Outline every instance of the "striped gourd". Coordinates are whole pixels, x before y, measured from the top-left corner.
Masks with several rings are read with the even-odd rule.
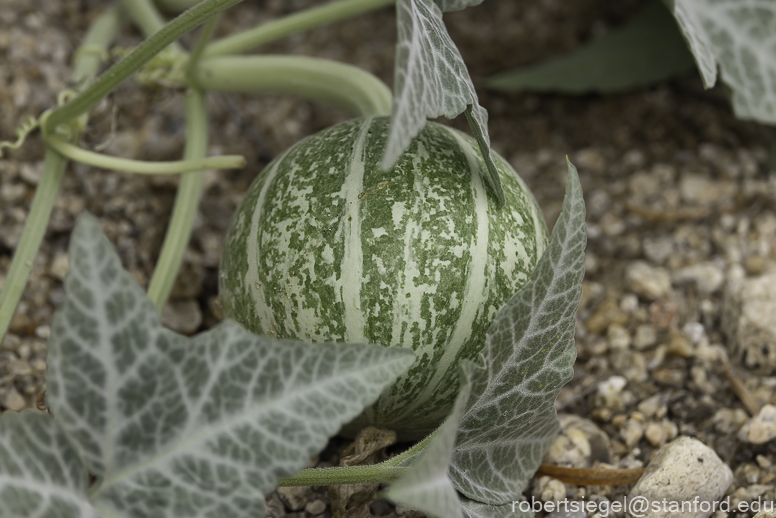
[[[484,335],[499,308],[527,281],[547,242],[547,230],[537,203],[520,178],[501,157],[495,156],[507,202],[500,210],[483,182],[485,168],[475,140],[456,130],[430,122],[392,170],[382,172],[378,166],[387,137],[388,118],[368,118],[344,122],[299,142],[273,161],[252,184],[238,208],[226,238],[220,276],[220,297],[226,314],[257,334],[316,342],[327,341],[365,342],[413,349],[417,356],[415,365],[344,431],[351,434],[368,424],[392,428],[404,439],[418,439],[444,421],[457,392],[457,366],[463,358],[475,359],[484,346]]]

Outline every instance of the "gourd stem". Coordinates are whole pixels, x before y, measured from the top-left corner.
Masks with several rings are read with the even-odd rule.
[[[409,469],[404,467],[378,465],[339,467],[306,469],[294,476],[280,480],[278,486],[316,486],[363,483],[376,482],[390,482],[395,480]]]
[[[3,341],[20,300],[34,261],[40,247],[68,160],[51,149],[46,149],[43,169],[29,213],[0,293],[0,343]],[[101,58],[107,51],[107,47],[118,33],[122,25],[120,8],[109,8],[95,20],[87,32],[82,44],[74,55],[74,70],[72,76],[73,83],[81,83],[87,81],[96,74],[101,63]]]
[[[375,482],[381,482],[385,483],[393,481],[400,477],[411,466],[402,464],[421,453],[438,433],[439,428],[433,433],[404,452],[385,461],[374,465],[307,469],[302,471],[296,475],[279,481],[279,486],[295,486],[330,485]]]
[[[77,146],[70,144],[63,139],[49,134],[46,138],[47,145],[69,159],[95,167],[140,174],[158,174],[162,175],[186,173],[206,169],[227,169],[245,167],[245,158],[239,155],[228,155],[177,161],[157,162],[128,159],[110,156],[86,150]]]
[[[203,89],[224,92],[253,92],[290,94],[325,103],[341,108],[351,114],[360,116],[377,115],[389,115],[391,111],[392,97],[391,91],[379,78],[355,66],[318,58],[285,56],[227,56],[203,59],[196,70],[196,81]]]
[[[101,77],[68,103],[52,112],[45,123],[45,131],[50,132],[59,125],[75,118],[89,110],[112,91],[121,83],[165,48],[184,34],[206,21],[209,17],[238,3],[243,0],[204,0],[170,22],[152,35],[132,51],[123,59],[108,70]]]
[[[216,41],[209,45],[205,51],[205,57],[213,57],[240,53],[257,48],[262,45],[305,30],[337,21],[393,4],[396,0],[341,0],[331,2],[323,6],[313,8],[272,21],[268,22],[249,30],[232,35]]]
[[[160,311],[165,305],[177,277],[191,234],[204,183],[204,170],[182,175],[171,217],[160,255],[148,288],[148,296]],[[192,89],[185,98],[186,121],[186,143],[183,157],[188,160],[202,160],[208,147],[207,118],[204,93]]]

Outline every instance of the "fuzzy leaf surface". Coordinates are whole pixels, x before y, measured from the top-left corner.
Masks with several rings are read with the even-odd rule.
[[[581,295],[581,283],[584,273],[584,252],[586,241],[585,208],[576,168],[569,161],[567,186],[561,214],[552,232],[548,246],[538,263],[530,281],[500,310],[487,333],[485,353],[488,369],[473,379],[471,405],[460,424],[450,474],[458,491],[473,500],[494,505],[506,504],[518,499],[528,480],[532,477],[559,429],[554,403],[562,386],[571,379],[576,355],[574,344],[575,315]]]
[[[475,4],[477,0],[398,0],[397,5],[398,38],[394,79],[394,102],[388,140],[381,167],[388,169],[395,163],[424,126],[428,117],[444,116],[451,119],[469,109],[467,119],[477,140],[489,173],[486,177],[490,188],[500,205],[505,204],[500,180],[490,150],[490,141],[487,128],[487,111],[479,105],[477,95],[460,53],[448,33],[442,19],[443,10],[457,10]]]
[[[88,473],[53,416],[30,412],[15,413],[9,411],[0,415],[0,518],[42,518],[46,517],[67,518],[102,518],[88,502],[86,493],[89,483]]]
[[[278,479],[297,473],[342,425],[356,416],[415,360],[408,351],[366,345],[283,342],[249,334],[234,321],[227,321],[191,339],[162,328],[157,310],[128,272],[122,269],[118,257],[92,216],[80,216],[70,243],[70,270],[65,282],[66,299],[55,315],[48,352],[48,404],[90,471],[100,479],[100,485],[91,495],[93,505],[106,516],[255,518],[263,516],[264,496],[275,488]]]
[[[615,29],[567,54],[534,66],[527,67],[500,74],[489,79],[488,86],[496,90],[517,91],[523,90],[575,94],[593,92],[618,92],[663,81],[695,68],[694,59],[670,12],[660,0],[652,0],[646,4],[622,27]]]
[[[768,124],[776,124],[776,23],[776,3],[763,0],[674,0],[674,15],[695,57],[707,88],[713,87],[716,80],[717,65],[719,65],[721,78],[732,90],[732,105],[737,116],[744,119],[751,119]]]
[[[471,6],[479,5],[484,0],[434,0],[435,2],[443,12],[449,12],[461,10]]]
[[[461,419],[469,403],[471,391],[471,380],[476,371],[483,370],[466,360],[461,366],[461,379],[459,392],[451,414],[413,465],[410,471],[397,481],[393,483],[387,492],[387,496],[392,500],[421,511],[433,518],[464,518],[458,495],[448,474],[449,467],[456,440],[457,430]]]
[[[461,504],[465,518],[530,518],[534,515],[533,511],[522,509],[516,504],[513,511],[512,503],[497,505],[492,505],[479,502],[465,498],[461,498]]]

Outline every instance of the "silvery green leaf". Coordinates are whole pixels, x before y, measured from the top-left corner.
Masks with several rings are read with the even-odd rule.
[[[99,477],[99,485],[90,495],[94,506],[105,514],[150,517],[262,517],[264,496],[274,488],[279,478],[296,474],[343,424],[356,416],[414,361],[409,351],[362,345],[283,342],[249,334],[230,320],[190,340],[161,327],[158,312],[129,273],[122,269],[118,258],[92,216],[81,216],[71,237],[70,268],[65,284],[67,298],[55,315],[49,346],[47,402],[91,473]]]
[[[702,21],[697,15],[689,2],[680,1],[675,1],[673,13],[693,55],[704,82],[706,88],[714,87],[717,77],[717,61],[714,54],[714,48],[711,42],[709,34],[704,30]]]
[[[435,2],[443,12],[448,12],[461,10],[467,7],[472,6],[479,5],[484,0],[434,0]]]
[[[532,510],[526,510],[525,505],[531,503],[526,501],[521,509],[518,502],[510,503],[499,505],[492,505],[479,502],[465,498],[461,498],[461,504],[465,518],[531,518],[534,514]]]
[[[457,430],[461,419],[469,402],[471,390],[471,379],[478,368],[472,362],[466,361],[461,365],[461,379],[459,392],[453,409],[447,420],[435,433],[433,438],[407,473],[394,483],[387,492],[387,498],[426,513],[429,517],[444,518],[463,518],[460,502],[455,489],[448,475],[448,470],[456,439]]]
[[[770,124],[776,123],[776,38],[776,3],[762,0],[675,0],[674,14],[695,56],[707,87],[713,86],[716,78],[716,64],[720,65],[720,78],[731,88],[733,109],[738,117]]]
[[[55,419],[48,415],[30,412],[17,413],[5,412],[0,417],[0,518],[101,518],[87,500],[86,494],[89,483],[88,473]]]
[[[460,53],[447,32],[442,19],[442,8],[432,0],[398,0],[397,7],[398,40],[396,55],[394,86],[394,102],[388,141],[381,166],[386,169],[391,167],[425,125],[427,117],[454,117],[470,108],[467,118],[478,143],[488,170],[488,184],[501,206],[505,202],[499,177],[490,150],[490,142],[487,130],[487,112],[479,105],[476,93]],[[452,9],[461,8],[470,3],[463,0],[442,0],[442,7]]]
[[[571,379],[575,354],[574,339],[575,317],[581,293],[581,283],[584,273],[584,252],[586,241],[585,209],[576,169],[568,162],[568,178],[563,208],[551,235],[548,247],[540,259],[530,281],[500,310],[487,333],[485,354],[488,367],[484,375],[474,377],[472,389],[472,404],[462,419],[450,471],[457,490],[472,499],[489,504],[503,504],[517,500],[528,480],[532,477],[559,429],[554,402],[562,386]]]

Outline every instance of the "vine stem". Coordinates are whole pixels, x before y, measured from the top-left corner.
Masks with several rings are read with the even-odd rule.
[[[392,95],[390,89],[376,76],[358,67],[325,59],[300,56],[223,56],[204,59],[196,69],[196,81],[203,89],[225,92],[253,92],[290,94],[336,106],[351,114],[360,116],[379,115],[391,115]]]
[[[405,467],[385,466],[378,464],[376,465],[341,467],[306,469],[294,476],[279,481],[278,486],[316,486],[379,482],[390,482],[396,480],[409,469]]]
[[[95,167],[139,174],[154,174],[165,175],[187,173],[207,169],[228,169],[244,167],[246,163],[244,157],[237,155],[228,155],[187,159],[177,161],[157,162],[128,159],[106,155],[86,150],[77,146],[70,144],[63,139],[49,134],[45,139],[47,145],[66,158]]]
[[[393,4],[396,0],[339,0],[276,20],[265,23],[257,27],[223,38],[212,43],[205,49],[204,57],[212,57],[242,53],[278,39],[312,28],[341,20]]]
[[[134,23],[140,28],[144,35],[150,36],[162,29],[166,23],[164,18],[155,6],[150,0],[122,0],[122,4]],[[180,53],[184,53],[184,48],[175,40],[169,47],[174,51]]]
[[[373,465],[306,469],[293,476],[279,481],[279,486],[298,486],[331,485],[376,482],[391,482],[400,477],[417,459],[438,433],[440,427],[424,439],[416,444],[411,448],[381,463]]]
[[[0,343],[5,337],[29,276],[33,262],[39,250],[68,160],[53,150],[47,148],[45,155],[43,169],[22,233],[0,293]],[[121,8],[109,8],[93,22],[74,58],[74,70],[71,77],[75,83],[84,83],[96,74],[101,62],[100,56],[107,48],[122,26],[122,15]]]
[[[79,95],[63,106],[52,111],[45,124],[45,131],[50,132],[59,125],[69,121],[88,111],[132,74],[149,61],[157,54],[184,34],[203,23],[209,17],[238,3],[243,0],[206,0],[189,9],[153,34],[121,60],[100,76],[98,80],[82,91]]]
[[[33,263],[42,242],[67,163],[67,159],[50,149],[46,149],[43,170],[20,240],[16,248],[11,264],[0,293],[0,342],[6,334],[32,269]]]
[[[204,170],[185,174],[181,179],[171,217],[160,254],[149,285],[147,295],[160,311],[164,307],[178,275],[191,234],[204,183]],[[200,91],[192,90],[187,93],[185,100],[186,120],[186,143],[184,153],[185,159],[200,159],[205,155],[208,143],[207,124],[207,115],[204,94]]]

